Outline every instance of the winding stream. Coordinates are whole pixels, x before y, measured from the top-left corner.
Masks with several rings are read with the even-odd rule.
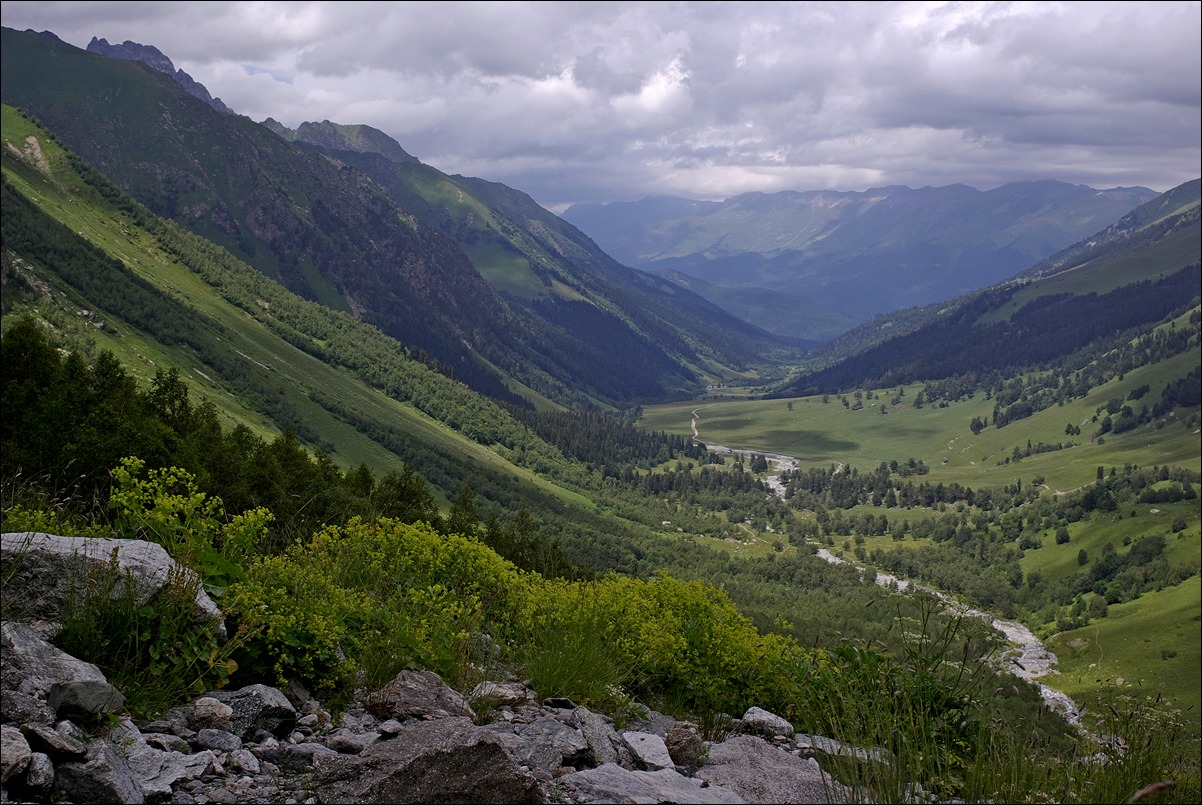
[[[938,597],[958,614],[981,618],[1004,635],[1010,645],[999,658],[1001,664],[1015,675],[1038,686],[1044,702],[1071,723],[1080,726],[1080,710],[1070,697],[1043,684],[1039,679],[1045,675],[1059,673],[1055,668],[1057,658],[1025,625],[1016,622],[1004,621],[988,613],[969,607],[940,591],[876,570],[875,581],[878,585],[904,591],[911,588],[926,591]],[[723,455],[760,455],[766,457],[770,470],[764,482],[778,495],[784,496],[784,484],[781,479],[784,472],[798,469],[799,461],[796,457],[756,450],[740,450],[704,442],[708,449]],[[831,563],[852,565],[865,573],[866,568],[837,556],[825,548],[818,548],[816,555]],[[693,409],[691,427],[694,440],[700,442],[697,424],[700,409]],[[835,472],[840,472],[844,465],[838,462]]]

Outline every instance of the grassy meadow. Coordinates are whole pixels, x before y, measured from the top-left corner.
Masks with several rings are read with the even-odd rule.
[[[1094,390],[1089,396],[999,428],[989,426],[975,436],[968,425],[973,417],[990,418],[995,403],[981,392],[961,403],[912,405],[922,385],[874,391],[858,411],[851,393],[846,408],[838,395],[777,399],[738,399],[727,395],[645,408],[641,427],[689,435],[695,417],[700,440],[738,450],[779,453],[796,457],[802,468],[843,465],[869,471],[883,462],[921,460],[931,471],[915,481],[958,483],[977,489],[1039,482],[1046,494],[1066,493],[1096,481],[1098,469],[1168,465],[1202,471],[1198,428],[1177,420],[1158,429],[1151,425],[1090,441],[1098,408],[1146,383],[1155,391],[1198,365],[1202,355],[1198,350],[1131,372]],[[1061,659],[1060,673],[1044,677],[1044,683],[1094,705],[1110,694],[1159,693],[1176,702],[1196,728],[1202,703],[1199,680],[1202,604],[1197,574],[1185,583],[1110,607],[1108,617],[1093,620],[1087,627],[1050,637],[1049,646]],[[1120,554],[1145,535],[1166,535],[1165,556],[1171,566],[1202,563],[1199,502],[1129,505],[1070,525],[1070,541],[1061,545],[1046,537],[1041,548],[1027,551],[1021,563],[1025,575],[1037,572],[1050,579],[1063,578],[1079,570],[1079,552],[1084,549],[1091,560],[1112,547]],[[860,538],[863,549],[911,550],[923,543],[884,536]],[[1074,446],[1014,460],[1014,450],[1041,443],[1053,445],[1072,441]],[[770,549],[772,534],[765,534],[731,553],[751,556]],[[890,520],[929,517],[930,510],[891,509]],[[1052,636],[1055,623],[1029,623],[1039,634]],[[1081,427],[1081,436],[1065,436],[1069,423]],[[1172,523],[1184,517],[1186,528],[1173,534]],[[845,542],[836,538],[836,552]]]

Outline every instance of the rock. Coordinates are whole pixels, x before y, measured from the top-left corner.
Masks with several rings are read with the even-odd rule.
[[[86,755],[86,747],[81,741],[70,735],[43,724],[33,723],[25,725],[23,730],[27,738],[32,741],[31,746],[35,746],[53,757],[66,758],[78,758]]]
[[[49,643],[29,624],[6,622],[0,625],[0,653],[3,657],[6,676],[13,675],[20,680],[17,692],[44,702],[54,684],[74,681],[90,681],[107,682],[104,676],[97,666],[74,658]]]
[[[356,756],[335,755],[318,757],[312,783],[320,801],[346,803],[485,803],[500,805],[507,803],[543,803],[545,799],[534,777],[522,772],[506,753],[497,737],[463,717],[447,717],[437,720],[406,725],[395,739],[377,742]]]
[[[528,724],[495,723],[484,728],[497,735],[506,752],[517,764],[552,774],[564,766],[575,768],[593,765],[593,755],[585,738],[579,731],[551,717],[541,717]]]
[[[234,709],[211,696],[205,696],[195,700],[187,714],[187,722],[190,727],[197,730],[206,729],[219,729],[229,732],[233,730],[232,718]]]
[[[129,588],[137,605],[145,604],[180,574],[188,582],[196,585],[195,619],[200,623],[213,625],[220,639],[225,639],[225,629],[220,610],[205,592],[194,572],[178,566],[159,544],[141,540],[64,537],[34,532],[0,534],[0,554],[8,570],[5,587],[6,609],[19,611],[23,608],[38,612],[39,617],[53,619],[64,610],[71,596],[78,594],[84,581],[107,569],[114,573],[113,597],[123,596]]]
[[[403,720],[407,718],[436,719],[455,717],[475,718],[475,714],[464,697],[449,687],[434,673],[427,671],[404,670],[384,688],[370,697],[369,704],[376,718]]]
[[[45,795],[49,794],[53,786],[55,777],[55,771],[53,763],[49,756],[41,752],[32,752],[30,762],[25,772],[24,788],[29,793]]]
[[[30,747],[24,736],[18,728],[8,725],[0,726],[0,783],[7,784],[9,780],[25,772],[30,763],[32,752]]]
[[[800,751],[802,757],[812,757],[820,763],[825,763],[830,757],[841,757],[856,760],[862,764],[873,763],[889,767],[894,764],[894,757],[887,749],[879,748],[866,749],[845,744],[837,740],[818,735],[798,734],[796,738],[796,745]]]
[[[748,802],[766,803],[838,803],[858,801],[849,790],[823,772],[815,761],[800,758],[755,736],[742,735],[711,746],[704,765],[697,772],[698,777],[731,790]]]
[[[85,760],[60,763],[56,769],[56,785],[64,791],[68,800],[78,802],[132,803],[136,805],[145,801],[144,795],[123,754],[112,742],[103,737],[88,742],[88,750]]]
[[[694,728],[678,725],[669,731],[664,740],[666,746],[670,756],[675,765],[694,769],[700,766],[702,762],[703,740]]]
[[[475,687],[468,696],[469,700],[486,702],[494,706],[512,706],[526,703],[528,696],[527,688],[522,683],[510,683],[482,682]]]
[[[174,751],[164,751],[152,746],[130,720],[124,718],[119,725],[110,730],[108,740],[118,746],[127,761],[130,773],[144,796],[148,799],[156,801],[170,797],[175,786],[182,781],[190,781],[214,772],[218,766],[213,752],[207,751],[186,754]]]
[[[675,764],[670,754],[663,738],[653,733],[641,732],[625,732],[620,735],[621,740],[631,752],[638,767],[643,770],[653,771],[673,768]]]
[[[557,786],[574,801],[580,803],[695,803],[702,805],[713,803],[730,803],[734,805],[745,802],[736,793],[717,786],[706,786],[702,781],[684,776],[670,769],[654,771],[632,771],[613,764],[606,764],[596,768],[574,773],[560,778]]]
[[[771,738],[779,735],[790,739],[795,733],[793,725],[785,719],[772,713],[757,707],[750,707],[741,719],[741,726],[743,731]]]
[[[210,728],[200,729],[194,740],[195,744],[202,748],[224,753],[231,752],[241,749],[243,744],[239,737],[228,731]]]
[[[594,713],[583,707],[577,707],[571,714],[570,723],[578,729],[584,738],[593,757],[593,762],[599,765],[619,762],[620,756],[617,748],[620,741],[611,724],[601,715]]]
[[[47,696],[47,703],[55,712],[57,718],[74,720],[84,723],[96,722],[106,715],[122,711],[127,704],[124,695],[103,679],[56,682],[52,685]]]
[[[256,730],[263,729],[277,735],[287,731],[296,720],[297,712],[290,700],[280,690],[261,684],[256,684],[234,691],[215,691],[208,694],[231,709],[230,721],[231,725],[230,731],[244,739],[254,735]]]

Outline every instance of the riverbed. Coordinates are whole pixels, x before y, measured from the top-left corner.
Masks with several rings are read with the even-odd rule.
[[[1080,725],[1080,710],[1070,697],[1049,687],[1039,680],[1044,676],[1059,673],[1056,669],[1057,658],[1025,625],[1016,622],[1004,621],[988,613],[967,606],[943,592],[876,570],[875,580],[878,585],[904,591],[911,589],[921,589],[937,596],[957,613],[986,620],[992,627],[1003,634],[1010,646],[1000,655],[999,661],[1004,668],[1015,675],[1038,686],[1044,702],[1071,723]],[[764,456],[769,463],[769,471],[763,480],[777,495],[784,496],[783,473],[798,469],[799,461],[796,457],[756,450],[739,450],[711,443],[700,438],[697,427],[698,409],[692,412],[692,433],[695,441],[703,442],[708,449],[723,455]],[[864,572],[866,568],[835,555],[824,547],[819,547],[816,552],[819,557],[832,563],[853,565]],[[836,472],[842,471],[842,463],[836,465]]]

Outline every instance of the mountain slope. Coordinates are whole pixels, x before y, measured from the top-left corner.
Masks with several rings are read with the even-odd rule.
[[[139,64],[96,57],[44,35],[3,30],[3,99],[34,115],[61,140],[149,208],[224,247],[295,292],[372,324],[403,342],[423,350],[457,378],[499,399],[620,406],[691,392],[698,387],[705,357],[695,343],[716,354],[715,369],[755,357],[771,337],[756,333],[754,348],[732,356],[720,331],[689,335],[676,329],[693,325],[686,315],[643,325],[602,294],[579,295],[545,315],[529,306],[511,305],[481,274],[454,239],[402,208],[369,175],[345,162],[301,148],[246,118],[221,114],[181,91],[170,79]]]
[[[543,324],[553,327],[550,337],[576,343],[578,351],[590,355],[589,366],[619,355],[630,370],[672,375],[676,370],[660,353],[681,355],[704,370],[723,377],[795,353],[786,342],[772,337],[695,294],[656,277],[619,264],[576,229],[516,189],[477,178],[446,175],[409,157],[398,144],[377,131],[370,138],[361,134],[370,127],[341,126],[327,122],[303,124],[294,132],[268,120],[264,123],[284,136],[367,172],[399,205],[455,240],[483,276],[509,303],[528,311]],[[626,329],[633,330],[639,340],[623,345]]]
[[[1195,180],[1141,206],[1113,226],[1036,267],[1022,277],[966,296],[951,304],[937,305],[881,319],[852,332],[813,359],[826,367],[807,372],[781,390],[785,394],[827,392],[858,386],[888,386],[918,380],[932,381],[961,375],[1008,374],[1064,360],[1075,352],[1117,348],[1133,329],[1146,328],[1197,305],[1202,283],[1199,273],[1202,237],[1199,215],[1199,184]]]
[[[1118,188],[1103,191],[1051,181],[1011,183],[984,193],[963,185],[934,188],[883,187],[863,192],[818,191],[744,194],[717,204],[658,198],[638,202],[574,206],[563,214],[619,259],[646,270],[682,272],[722,287],[754,286],[801,295],[822,306],[862,319],[891,310],[948,299],[1006,278],[1084,236],[1091,234],[1155,195],[1145,188]]]

